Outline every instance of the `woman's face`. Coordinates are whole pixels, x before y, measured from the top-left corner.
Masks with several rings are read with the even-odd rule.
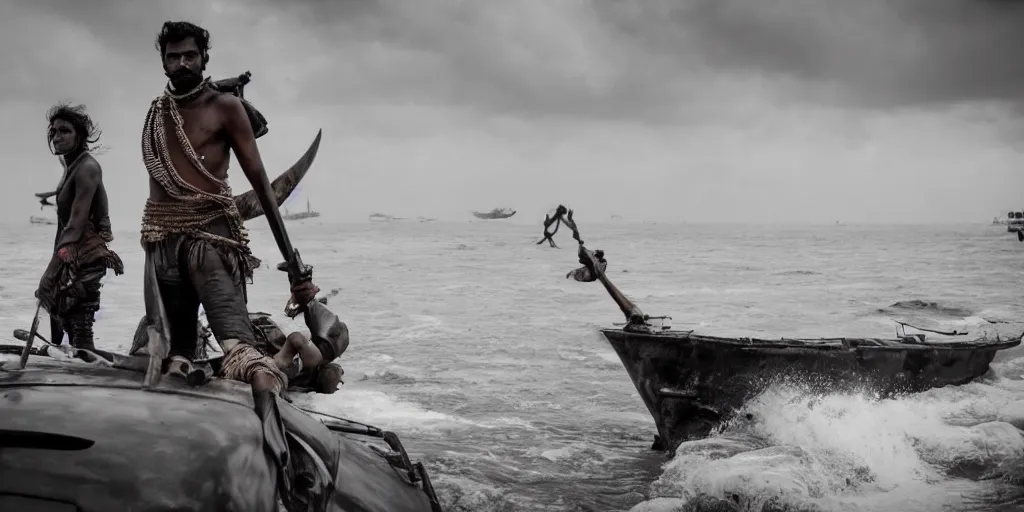
[[[70,122],[62,119],[55,119],[51,124],[49,130],[49,137],[55,152],[59,155],[66,154],[76,149],[77,143],[77,135],[74,128]]]

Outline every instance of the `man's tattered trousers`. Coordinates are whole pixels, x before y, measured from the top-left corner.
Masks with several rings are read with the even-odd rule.
[[[151,253],[170,332],[170,354],[193,359],[200,349],[197,328],[199,305],[203,306],[210,329],[215,338],[220,341],[232,339],[251,344],[255,342],[253,327],[248,315],[244,273],[238,253],[234,249],[189,234],[170,234],[161,242],[148,244],[147,249]],[[229,235],[227,222],[215,221],[205,231],[222,236]]]

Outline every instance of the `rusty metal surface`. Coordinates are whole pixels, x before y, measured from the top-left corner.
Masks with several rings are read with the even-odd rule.
[[[174,510],[258,512],[278,510],[277,469],[265,453],[261,422],[253,410],[253,400],[248,385],[216,379],[200,387],[189,388],[179,379],[165,378],[151,390],[144,391],[139,372],[33,356],[25,370],[0,370],[0,495],[16,495],[74,504],[83,512]],[[289,433],[311,449],[301,454],[290,441],[296,465],[305,459],[321,461],[335,481],[328,511],[422,512],[435,510],[420,485],[410,482],[405,471],[395,468],[371,446],[381,443],[370,437],[332,432],[319,421],[278,398],[281,415]]]
[[[76,503],[84,512],[117,510],[276,511],[276,505],[275,474],[262,450],[262,434],[257,417],[244,406],[170,394],[151,394],[133,389],[94,387],[37,386],[7,387],[0,390],[0,431],[45,432],[95,441],[87,450],[61,450],[13,447],[7,442],[0,451],[0,491]]]

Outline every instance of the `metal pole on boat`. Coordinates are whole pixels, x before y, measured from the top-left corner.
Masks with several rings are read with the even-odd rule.
[[[41,308],[41,301],[37,301],[37,309],[36,309],[29,333],[29,337],[21,354],[19,364],[19,369],[24,369],[26,366],[28,358],[38,330],[39,322],[39,315]]]
[[[641,326],[646,325],[648,317],[608,279],[606,272],[602,270],[600,258],[595,253],[584,246],[584,242],[579,233],[578,227],[573,217],[573,210],[568,209],[564,222],[572,231],[573,237],[579,244],[579,261],[591,270],[594,278],[600,282],[619,307],[626,319],[626,329],[635,326]]]

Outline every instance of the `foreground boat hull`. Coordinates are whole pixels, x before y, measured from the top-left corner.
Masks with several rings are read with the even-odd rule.
[[[247,385],[216,379],[195,389],[176,379],[166,378],[152,391],[142,391],[137,372],[71,362],[57,362],[34,355],[24,370],[0,370],[0,510],[103,512],[114,510],[164,510],[273,512],[279,510],[278,470],[265,447],[265,426],[254,411],[254,400]],[[383,455],[387,450],[365,441],[366,437],[336,431],[278,398],[275,406],[289,434],[290,466],[300,468],[309,467],[313,479],[320,467],[333,483],[325,511],[426,512],[439,510],[422,487]],[[300,479],[292,487],[302,489]]]
[[[887,396],[905,392],[918,392],[942,386],[964,384],[986,373],[997,351],[1019,345],[1021,340],[943,344],[913,344],[877,339],[793,340],[770,341],[711,337],[676,331],[657,333],[635,333],[606,328],[603,333],[615,350],[656,423],[658,434],[654,449],[674,450],[685,440],[705,437],[742,407],[744,403],[773,384],[787,379],[816,391],[869,390]]]

